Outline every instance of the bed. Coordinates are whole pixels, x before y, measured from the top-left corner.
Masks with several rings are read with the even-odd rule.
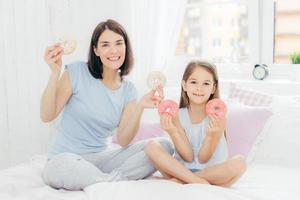
[[[183,185],[163,180],[150,179],[137,181],[108,182],[95,184],[88,187],[83,191],[75,191],[57,190],[45,185],[41,178],[41,173],[46,160],[45,156],[35,156],[30,161],[6,170],[1,171],[0,176],[0,199],[6,200],[13,199],[25,199],[32,200],[41,199],[45,200],[49,199],[69,200],[67,199],[78,200],[85,200],[89,199],[102,200],[114,200],[125,199],[138,200],[142,199],[146,200],[155,199],[187,199],[191,200],[195,199],[229,199],[233,200],[260,199],[266,200],[285,199],[299,199],[300,193],[299,189],[300,169],[296,168],[259,163],[251,164],[242,178],[230,188],[224,188],[216,186],[193,184]]]
[[[37,155],[32,157],[29,161],[7,169],[0,171],[0,199],[6,200],[13,199],[26,199],[34,200],[41,199],[45,200],[49,199],[69,200],[67,199],[78,200],[113,200],[128,199],[132,200],[139,199],[147,200],[154,199],[168,199],[177,200],[186,199],[190,200],[197,199],[219,199],[242,200],[252,199],[265,200],[300,199],[300,189],[299,185],[300,175],[300,160],[298,154],[300,150],[300,102],[298,98],[287,97],[283,98],[279,98],[271,105],[273,114],[257,137],[247,158],[248,168],[246,172],[239,181],[229,188],[224,188],[216,186],[195,184],[182,185],[177,183],[149,178],[145,180],[135,181],[107,182],[94,184],[87,187],[82,191],[75,191],[57,190],[45,185],[41,177],[41,173],[46,161],[46,155]]]

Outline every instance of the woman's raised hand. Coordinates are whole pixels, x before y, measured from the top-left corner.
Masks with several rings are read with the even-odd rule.
[[[140,101],[140,104],[145,108],[157,108],[158,106],[164,98],[164,95],[162,86],[158,85],[152,90],[148,93],[143,96]]]
[[[51,69],[52,72],[57,72],[59,73],[61,69],[62,61],[63,49],[60,45],[60,43],[56,43],[51,46],[47,47],[45,51],[44,58],[45,62],[48,64]]]

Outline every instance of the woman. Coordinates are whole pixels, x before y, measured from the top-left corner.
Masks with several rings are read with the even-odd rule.
[[[129,144],[137,132],[144,108],[156,108],[163,98],[163,91],[161,87],[157,87],[144,96],[138,101],[135,87],[132,83],[122,78],[132,70],[133,60],[131,47],[128,37],[123,27],[115,21],[108,20],[97,25],[91,39],[89,50],[88,62],[75,62],[68,65],[60,79],[61,61],[63,50],[57,43],[46,49],[44,58],[51,70],[51,75],[41,101],[41,119],[45,122],[51,121],[57,117],[64,107],[63,113],[58,128],[58,133],[48,153],[49,158],[43,173],[44,182],[55,188],[62,188],[70,190],[80,190],[91,184],[104,181],[135,180],[144,178],[152,174],[155,170],[143,150],[148,141],[142,141],[129,146]],[[107,139],[117,127],[117,137],[121,147],[112,148]],[[158,142],[163,145],[166,151],[172,154],[173,150],[171,143],[167,139],[158,138]],[[153,95],[157,91],[159,96]]]

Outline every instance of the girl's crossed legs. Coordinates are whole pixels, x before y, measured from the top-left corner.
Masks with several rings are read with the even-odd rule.
[[[164,177],[171,180],[176,182],[187,183],[203,183],[227,187],[231,186],[235,182],[242,176],[246,169],[246,164],[244,158],[241,156],[236,156],[222,163],[211,166],[198,172],[193,173],[173,157],[165,151],[161,145],[155,142],[151,141],[146,145],[145,150],[146,153],[149,157],[153,164],[161,173]]]

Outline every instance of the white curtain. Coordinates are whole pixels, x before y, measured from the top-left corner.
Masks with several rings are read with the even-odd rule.
[[[174,55],[181,26],[185,10],[186,0],[128,0],[123,2],[120,6],[124,12],[122,20],[123,19],[132,41],[135,60],[134,70],[130,77],[135,83],[141,93],[145,92],[149,89],[146,84],[146,80],[148,73],[154,70],[159,70],[163,72],[166,72],[168,66],[166,65],[169,58]]]
[[[115,1],[104,1],[89,0],[85,1],[77,0],[12,0],[10,1],[0,0],[0,107],[0,168],[5,168],[28,159],[31,156],[35,154],[44,154],[47,150],[52,137],[55,133],[54,128],[54,123],[45,124],[40,121],[39,114],[39,108],[41,95],[43,90],[47,83],[50,74],[50,70],[43,60],[43,56],[46,46],[54,42],[55,37],[65,34],[72,33],[77,39],[79,45],[76,52],[70,56],[65,57],[63,62],[66,63],[75,60],[86,60],[88,45],[93,28],[99,22],[111,16],[111,11],[115,5]]]
[[[183,15],[184,0],[167,0],[163,1],[155,0],[131,0],[127,1],[119,0],[106,1],[102,0],[27,0],[0,0],[0,121],[0,169],[8,167],[26,160],[34,154],[45,154],[55,132],[55,123],[45,124],[40,121],[39,112],[40,98],[49,78],[50,70],[43,60],[44,49],[60,36],[65,34],[74,36],[78,42],[78,47],[74,54],[64,57],[63,64],[76,60],[86,60],[89,42],[93,29],[100,21],[110,18],[120,21],[128,31],[133,44],[135,63],[135,68],[131,77],[133,81],[145,86],[145,78],[148,72],[154,69],[163,70],[165,61],[175,47],[174,41],[179,29],[180,19]]]
[[[51,128],[40,123],[39,118],[39,103],[43,81],[42,78],[45,77],[46,69],[42,62],[42,55],[43,49],[46,45],[45,41],[47,37],[45,18],[47,17],[47,9],[44,1],[0,1],[1,41],[0,52],[0,78],[1,88],[0,97],[1,101],[0,108],[1,117],[0,132],[1,143],[0,150],[0,159],[1,169],[22,160],[35,153],[41,153],[44,149],[43,142],[48,140],[48,134]]]

